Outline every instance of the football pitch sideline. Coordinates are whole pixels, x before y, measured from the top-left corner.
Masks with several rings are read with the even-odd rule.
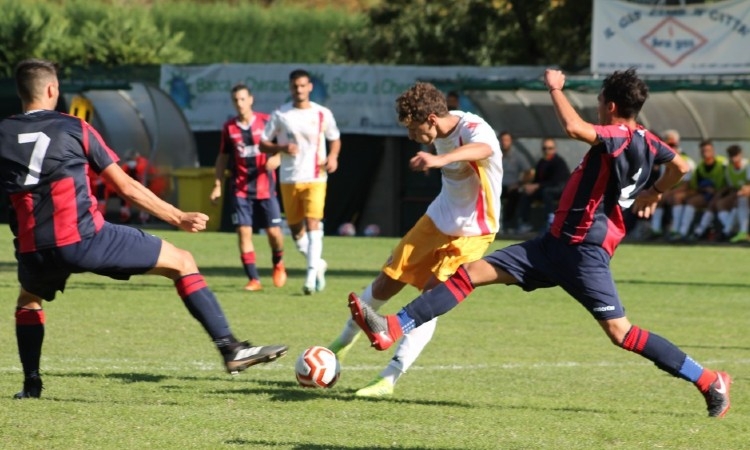
[[[611,449],[655,448],[678,449],[741,449],[750,446],[750,374],[750,249],[725,246],[622,245],[611,263],[616,283],[631,322],[671,340],[700,363],[733,374],[732,407],[724,420],[707,419],[704,399],[690,383],[670,377],[643,358],[613,346],[585,310],[559,288],[525,293],[517,287],[493,286],[478,289],[456,309],[439,320],[435,337],[409,372],[401,378],[391,398],[357,399],[353,392],[367,384],[388,363],[393,351],[376,352],[362,338],[342,362],[340,381],[330,390],[299,388],[294,375],[294,360],[307,346],[328,344],[339,332],[348,315],[347,294],[361,291],[374,277],[397,240],[393,238],[325,237],[323,254],[329,265],[326,290],[313,296],[303,296],[304,261],[287,239],[285,258],[290,277],[284,288],[274,288],[270,278],[271,257],[263,236],[256,236],[257,260],[265,286],[261,292],[243,292],[244,279],[234,234],[154,231],[159,236],[192,252],[238,337],[259,344],[285,343],[290,353],[275,363],[253,367],[234,378],[224,372],[221,359],[204,333],[182,305],[170,280],[144,275],[125,283],[89,274],[71,276],[64,293],[45,305],[47,320],[41,372],[46,386],[39,400],[12,400],[23,382],[16,348],[13,312],[18,289],[11,233],[3,224],[0,235],[0,291],[5,302],[5,326],[0,327],[0,448],[81,449],[170,448],[325,449]],[[394,313],[417,293],[408,287],[383,309]],[[491,250],[511,242],[496,241]]]

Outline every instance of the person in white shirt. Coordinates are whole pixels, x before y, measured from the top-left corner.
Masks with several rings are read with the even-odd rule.
[[[494,240],[499,227],[500,211],[500,197],[503,173],[500,145],[494,131],[489,124],[480,117],[470,113],[448,109],[445,97],[433,84],[418,82],[402,94],[395,102],[400,123],[407,128],[410,139],[426,146],[434,145],[436,153],[420,151],[410,159],[410,169],[417,171],[440,169],[442,173],[442,188],[425,213],[401,240],[384,265],[379,275],[362,293],[361,298],[377,310],[408,284],[422,291],[427,290],[450,277],[463,263],[480,259]],[[431,321],[413,330],[404,336],[388,366],[367,386],[357,391],[354,395],[362,397],[380,397],[392,394],[397,380],[414,362],[432,337],[437,322]],[[328,346],[341,360],[350,349],[359,335],[359,327],[349,319],[339,337]]]
[[[321,224],[323,218],[328,174],[336,171],[338,167],[338,156],[341,148],[340,133],[333,115],[329,109],[310,100],[313,84],[309,73],[301,69],[290,72],[289,83],[292,100],[274,111],[261,137],[260,151],[271,154],[281,153],[279,173],[281,193],[287,222],[298,250],[307,257],[307,271],[303,292],[308,296],[325,288],[324,272],[328,266],[322,258],[323,244],[323,230]]]

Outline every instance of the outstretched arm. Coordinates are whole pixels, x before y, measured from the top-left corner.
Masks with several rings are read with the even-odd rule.
[[[199,212],[184,212],[161,199],[147,188],[124,172],[115,162],[105,168],[100,174],[107,183],[121,197],[131,202],[152,215],[170,224],[186,231],[193,232],[205,230],[208,216]]]
[[[410,160],[410,168],[415,171],[421,171],[433,168],[440,168],[453,162],[462,161],[476,161],[486,159],[492,155],[492,149],[488,144],[481,142],[474,142],[456,148],[448,153],[437,155],[428,152],[420,151]]]
[[[593,124],[586,122],[580,116],[572,106],[562,91],[565,80],[565,76],[560,70],[547,69],[545,72],[545,83],[550,93],[551,97],[558,119],[566,133],[570,137],[587,143],[594,146],[598,141],[598,137]]]

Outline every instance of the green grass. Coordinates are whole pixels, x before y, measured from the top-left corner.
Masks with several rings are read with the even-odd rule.
[[[41,400],[15,401],[10,398],[22,385],[15,345],[13,311],[17,286],[10,233],[4,228],[0,235],[0,288],[6,311],[0,333],[0,448],[80,449],[143,448],[352,449],[391,449],[741,449],[750,444],[750,396],[748,388],[750,361],[748,248],[712,247],[622,246],[612,264],[619,290],[632,322],[674,341],[698,361],[734,374],[732,410],[724,420],[706,419],[704,400],[694,387],[659,370],[642,358],[612,346],[585,310],[558,288],[526,293],[515,287],[493,286],[480,289],[454,311],[441,319],[434,339],[409,373],[400,380],[394,398],[378,400],[355,399],[353,392],[367,383],[387,362],[392,353],[378,353],[361,342],[344,361],[341,380],[331,391],[297,388],[292,368],[296,356],[309,345],[325,345],[336,336],[348,314],[345,297],[350,290],[360,291],[374,277],[396,239],[325,238],[325,256],[330,266],[326,292],[310,297],[302,296],[303,259],[287,242],[288,285],[280,289],[271,287],[268,250],[262,235],[256,238],[265,291],[246,294],[234,234],[157,231],[162,237],[193,252],[207,280],[219,298],[237,336],[259,343],[287,343],[291,353],[276,363],[253,368],[234,378],[223,373],[220,358],[198,324],[187,314],[169,281],[156,277],[138,277],[126,283],[86,274],[71,277],[65,293],[46,305],[47,332],[42,363],[46,388]],[[406,288],[385,310],[395,311],[415,294]],[[498,240],[492,248],[509,244]]]

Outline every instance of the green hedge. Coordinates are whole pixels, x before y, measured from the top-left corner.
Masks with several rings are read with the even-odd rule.
[[[364,24],[364,16],[333,9],[307,9],[289,6],[273,6],[268,8],[246,3],[234,6],[216,4],[172,3],[161,3],[153,6],[153,14],[157,23],[185,33],[184,46],[193,52],[192,63],[201,64],[220,62],[289,62],[320,63],[329,61],[329,53],[333,47],[332,42],[338,34],[355,30]]]
[[[15,64],[24,58],[39,57],[54,60],[66,66],[91,66],[114,67],[123,65],[202,64],[221,62],[294,62],[309,63],[336,60],[332,56],[333,41],[337,36],[361,27],[365,16],[336,9],[310,9],[282,4],[266,7],[251,2],[215,3],[196,3],[188,1],[165,1],[148,4],[131,4],[99,0],[68,0],[64,2],[48,0],[0,0],[0,77],[10,77]]]

